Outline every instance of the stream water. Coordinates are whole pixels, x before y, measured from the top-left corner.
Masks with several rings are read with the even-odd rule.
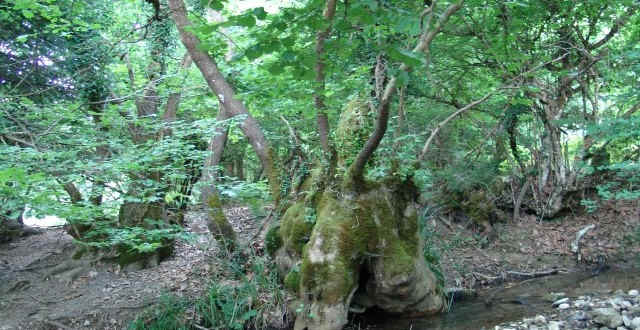
[[[590,273],[576,273],[551,276],[528,280],[508,286],[479,293],[477,298],[453,304],[450,312],[428,318],[412,319],[401,319],[378,313],[368,313],[363,316],[362,328],[367,329],[386,330],[429,329],[467,330],[490,329],[497,324],[551,312],[552,308],[552,293],[564,293],[568,297],[576,297],[584,295],[591,295],[596,296],[618,290],[640,289],[640,270],[623,270],[617,269],[608,271],[595,276]]]

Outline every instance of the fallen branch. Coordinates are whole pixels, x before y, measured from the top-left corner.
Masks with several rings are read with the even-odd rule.
[[[551,275],[555,275],[558,274],[559,270],[555,269],[554,270],[550,270],[538,272],[526,273],[528,272],[510,271],[506,271],[506,274],[512,277],[529,279],[530,278],[537,278]]]
[[[574,241],[571,244],[571,250],[574,254],[579,252],[580,245],[580,241],[585,234],[590,230],[595,228],[595,224],[590,224],[582,229],[576,233],[576,237]],[[578,260],[580,260],[580,255],[578,255]]]
[[[476,277],[479,277],[485,280],[490,281],[494,281],[499,279],[501,278],[496,276],[496,277],[483,274],[482,274],[478,272],[472,272],[472,275]]]
[[[72,330],[72,328],[65,325],[59,322],[50,320],[44,320],[43,322],[54,326],[63,329],[68,330]]]

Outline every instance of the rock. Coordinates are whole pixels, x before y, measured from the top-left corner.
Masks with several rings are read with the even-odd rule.
[[[571,305],[567,303],[563,303],[559,305],[558,304],[558,309],[562,310],[567,309],[571,307]]]
[[[615,308],[597,308],[593,310],[594,321],[598,324],[600,324],[608,327],[614,329],[623,324],[622,317]]]
[[[626,327],[622,326],[618,327],[617,326],[616,330],[628,330]]]
[[[573,314],[570,318],[571,320],[584,321],[589,319],[589,318],[588,314],[583,311],[577,311],[577,312]]]
[[[630,328],[634,329],[632,330],[636,330],[640,329],[640,317],[636,317],[631,320]]]
[[[575,300],[574,302],[574,306],[578,308],[581,308],[587,305],[588,303],[584,300]]]
[[[634,289],[630,290],[629,289],[628,294],[629,296],[636,297],[640,295],[640,292],[638,290]]]
[[[552,303],[554,304],[551,305],[556,306],[561,305],[561,304],[569,302],[569,298],[564,298],[560,299]]]
[[[628,315],[622,315],[622,318],[624,326],[629,327],[631,326],[631,320]]]
[[[640,317],[640,305],[635,305],[637,306],[631,306],[633,307],[629,308],[629,314],[634,317]]]
[[[552,321],[549,323],[548,330],[560,330],[560,327],[561,323],[556,321]]]
[[[609,300],[609,304],[617,310],[627,309],[631,307],[633,305],[628,301],[626,300],[621,297],[615,297]]]
[[[535,324],[539,324],[538,325],[547,323],[547,321],[545,317],[541,315],[537,315],[534,319]]]

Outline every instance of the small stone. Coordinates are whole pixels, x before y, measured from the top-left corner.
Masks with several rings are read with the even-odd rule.
[[[578,311],[572,315],[571,318],[572,320],[583,321],[588,320],[589,318],[589,316],[583,311]]]
[[[624,326],[629,327],[631,326],[631,319],[627,316],[629,315],[622,315],[622,318]]]
[[[617,330],[629,330],[627,328],[623,326],[620,326],[615,329]]]
[[[537,315],[534,319],[534,322],[537,324],[543,324],[547,323],[547,321],[545,317],[541,315]]]
[[[551,321],[548,326],[548,330],[560,330],[560,324],[562,323],[555,321]]]
[[[575,301],[574,302],[574,306],[580,308],[585,307],[583,306],[587,305],[587,302],[583,300],[577,300]]]
[[[556,306],[557,306],[561,304],[569,302],[569,298],[564,298],[557,300],[551,305]]]
[[[594,320],[597,324],[600,324],[606,326],[612,329],[614,329],[623,324],[622,317],[614,308],[598,308],[593,310]]]
[[[90,325],[90,321],[89,320],[85,320],[83,325],[85,326],[85,327]]]
[[[559,305],[558,308],[558,309],[562,310],[567,309],[571,307],[571,305],[567,303],[563,303]]]
[[[628,295],[633,296],[631,297],[636,297],[640,295],[640,292],[638,290],[634,289],[628,291]]]
[[[640,329],[640,317],[636,317],[631,321],[631,325],[630,327],[635,330],[636,330]]]

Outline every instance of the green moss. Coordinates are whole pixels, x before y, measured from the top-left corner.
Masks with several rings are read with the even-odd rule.
[[[366,101],[361,98],[357,97],[348,102],[342,112],[337,126],[335,142],[338,161],[338,166],[344,170],[349,166],[355,157],[364,145],[371,131],[373,123],[373,118],[369,113],[370,111]]]
[[[280,235],[280,225],[275,225],[270,228],[266,235],[265,240],[265,247],[268,254],[273,257],[276,251],[283,245],[283,241]]]
[[[299,292],[300,282],[300,272],[298,268],[294,267],[286,276],[284,280],[285,287],[289,290],[295,293]]]
[[[293,251],[299,255],[302,254],[303,247],[308,242],[315,223],[305,220],[308,212],[304,202],[300,201],[295,203],[290,207],[287,210],[283,216],[280,227],[280,235],[282,238],[284,245],[288,250]]]
[[[235,233],[223,212],[222,203],[217,193],[212,193],[207,198],[208,214],[210,222],[208,224],[209,229],[213,235],[215,239],[226,246],[231,249],[235,248],[236,238]]]
[[[475,222],[479,224],[486,224],[490,222],[491,215],[494,210],[494,204],[486,194],[484,191],[477,190],[473,190],[473,191],[465,193],[466,200],[462,204],[462,208],[465,213],[470,218]]]

